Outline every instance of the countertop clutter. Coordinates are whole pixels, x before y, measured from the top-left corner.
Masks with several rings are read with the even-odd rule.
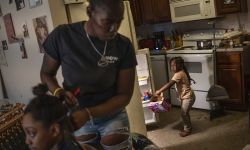
[[[223,38],[220,42],[219,44],[219,48],[236,48],[245,46],[249,46],[250,44],[250,33],[249,33],[246,31],[230,31],[232,32],[228,32],[224,33]]]
[[[243,47],[238,47],[240,48],[218,48],[217,47],[216,52],[240,52],[244,50]]]

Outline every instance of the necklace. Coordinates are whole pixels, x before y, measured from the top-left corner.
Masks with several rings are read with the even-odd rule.
[[[105,56],[107,45],[108,42],[106,40],[105,44],[103,54],[102,54],[99,52],[90,38],[86,30],[86,35],[90,43],[93,48],[101,57],[99,61],[98,60],[97,65],[100,67],[104,67],[108,66],[109,63]]]

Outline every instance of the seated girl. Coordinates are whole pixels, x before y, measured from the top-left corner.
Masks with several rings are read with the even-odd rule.
[[[46,86],[40,84],[33,88],[33,93],[37,96],[31,100],[25,109],[22,124],[24,131],[26,135],[26,139],[25,141],[28,145],[31,150],[86,150],[84,149],[92,150],[93,148],[87,145],[81,146],[76,142],[70,132],[70,124],[69,120],[67,116],[67,108],[62,104],[60,99],[56,97],[45,94],[48,90]]]

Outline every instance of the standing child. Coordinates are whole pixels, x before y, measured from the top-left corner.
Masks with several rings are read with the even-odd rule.
[[[194,103],[195,101],[195,95],[193,91],[190,86],[191,84],[191,80],[193,81],[190,77],[189,73],[188,73],[184,64],[184,60],[180,57],[172,57],[170,61],[171,71],[175,73],[174,74],[171,80],[154,93],[154,97],[158,97],[160,94],[162,92],[168,89],[175,84],[176,90],[178,95],[181,102],[181,117],[183,121],[184,125],[184,129],[178,134],[182,137],[183,137],[187,136],[191,134],[192,128],[189,112],[189,111]]]

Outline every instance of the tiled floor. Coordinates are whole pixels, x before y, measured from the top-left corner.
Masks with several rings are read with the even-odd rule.
[[[225,116],[219,117],[213,120],[214,121],[209,121],[209,112],[200,110],[191,110],[190,114],[193,126],[193,133],[189,136],[183,138],[179,136],[179,130],[183,127],[180,118],[180,108],[172,108],[171,112],[165,113],[160,114],[160,118],[161,122],[157,125],[152,126],[148,126],[148,137],[158,146],[163,149],[170,150],[241,150],[245,145],[250,144],[250,131],[248,123],[248,112],[243,112],[227,111]]]

